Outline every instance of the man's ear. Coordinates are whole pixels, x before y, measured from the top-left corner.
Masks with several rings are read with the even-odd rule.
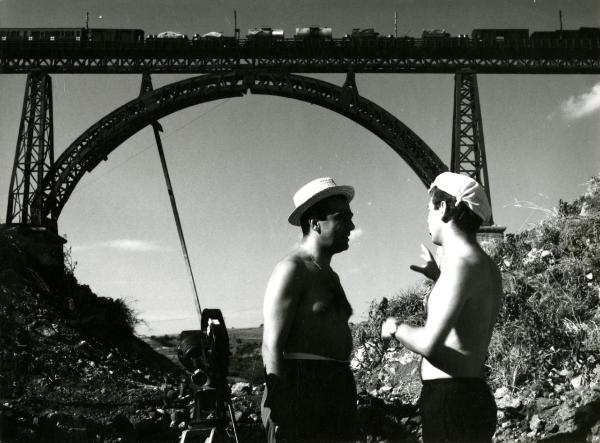
[[[318,224],[319,220],[315,217],[309,219],[309,223],[310,229],[315,231],[319,233],[321,232],[321,229],[319,223]]]
[[[446,201],[441,201],[440,204],[440,209],[443,211],[442,220],[445,224],[451,220],[451,210],[449,206]]]

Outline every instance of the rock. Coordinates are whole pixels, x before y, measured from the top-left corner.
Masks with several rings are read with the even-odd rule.
[[[508,393],[509,395],[509,389],[506,387],[501,387],[495,390],[494,396],[497,400],[498,399],[505,397]]]
[[[559,426],[557,423],[553,423],[549,426],[545,426],[549,429],[546,430],[550,433],[554,433],[558,432],[559,428]]]
[[[549,409],[556,406],[557,402],[553,399],[542,397],[535,400],[535,409],[539,412],[541,412]]]
[[[567,369],[563,369],[559,372],[559,376],[560,375],[564,377],[568,378],[572,377],[573,373],[573,371]]]
[[[582,376],[580,375],[570,380],[570,382],[574,389],[578,389],[581,387],[582,383]]]
[[[250,383],[246,382],[240,382],[233,384],[231,387],[231,392],[232,396],[238,397],[247,395],[252,393],[252,389]]]
[[[165,396],[165,402],[169,405],[175,400],[177,399],[179,395],[178,391],[177,391],[173,389],[170,389],[166,391]]]
[[[522,401],[518,398],[514,397],[510,394],[507,394],[500,398],[497,398],[496,403],[498,409],[519,409],[522,405]]]
[[[541,419],[540,418],[537,414],[534,414],[531,419],[529,423],[529,429],[533,431],[540,431],[544,429],[545,425],[545,421]]]
[[[125,415],[121,414],[117,414],[112,420],[109,425],[112,429],[115,435],[121,437],[128,439],[133,436],[134,428],[133,424],[129,420]]]
[[[421,424],[421,417],[419,416],[413,416],[409,421],[409,422],[417,425]]]

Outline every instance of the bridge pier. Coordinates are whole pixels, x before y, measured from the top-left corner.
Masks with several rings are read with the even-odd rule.
[[[67,240],[58,234],[51,228],[20,225],[0,224],[0,231],[5,235],[15,238],[26,254],[34,258],[39,264],[48,269],[62,272],[64,265],[64,255],[63,246]]]
[[[492,204],[483,131],[483,126],[476,74],[473,70],[465,69],[455,73],[455,84],[452,139],[451,164],[450,171],[466,175],[480,183],[484,187],[491,208]],[[477,238],[481,245],[502,241],[506,227],[495,226],[492,213],[489,222],[483,225],[477,234]]]
[[[44,226],[47,222],[42,219],[42,200],[39,195],[43,193],[42,184],[44,179],[54,163],[53,130],[52,85],[50,76],[45,72],[36,70],[28,73],[20,124],[8,199],[6,222],[10,224],[19,224],[33,226]]]
[[[479,243],[483,246],[488,245],[492,243],[499,243],[503,240],[506,227],[493,225],[494,226],[481,226],[477,234],[477,239]]]

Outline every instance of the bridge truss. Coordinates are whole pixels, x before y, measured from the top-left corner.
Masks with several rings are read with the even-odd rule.
[[[285,42],[275,46],[254,46],[242,44],[230,47],[198,48],[191,45],[167,44],[162,47],[147,47],[142,44],[133,44],[116,46],[79,47],[41,42],[25,45],[17,43],[9,44],[0,44],[0,73],[27,73],[33,70],[43,70],[50,73],[186,73],[199,74],[237,70],[294,73],[346,73],[350,68],[356,73],[453,73],[467,68],[479,73],[518,74],[600,74],[600,49],[592,47],[560,48],[510,47],[447,47],[443,45],[384,47],[346,47],[335,42],[328,45],[301,45]]]

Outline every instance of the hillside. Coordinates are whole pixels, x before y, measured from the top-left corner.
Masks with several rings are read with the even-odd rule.
[[[179,434],[187,425],[193,405],[192,392],[180,365],[154,351],[151,347],[133,334],[136,319],[124,302],[96,296],[87,286],[78,284],[72,273],[67,269],[42,263],[27,251],[27,240],[20,229],[3,227],[0,231],[0,441],[7,442],[177,441]]]

